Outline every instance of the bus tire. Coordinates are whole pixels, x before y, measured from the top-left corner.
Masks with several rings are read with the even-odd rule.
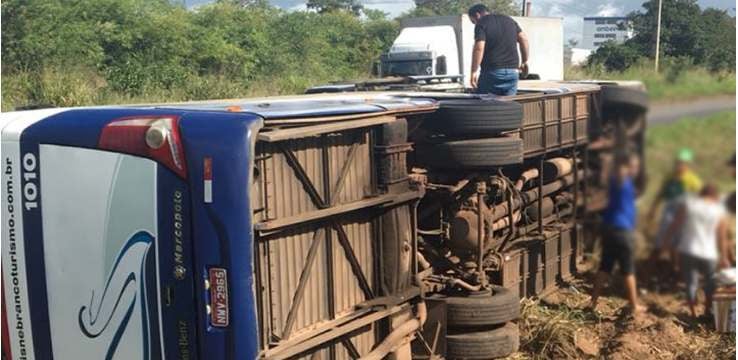
[[[522,140],[518,138],[507,137],[451,141],[443,142],[432,145],[426,149],[418,148],[426,163],[431,166],[441,168],[461,169],[472,168],[484,168],[523,163],[524,150]]]
[[[451,334],[446,336],[447,347],[446,355],[447,359],[467,359],[471,360],[480,359],[491,359],[505,357],[510,355],[518,351],[520,342],[518,326],[514,323],[508,323],[501,327],[491,330],[474,331]]]
[[[467,99],[458,99],[454,100],[441,100],[439,108],[434,115],[427,120],[429,129],[436,132],[451,135],[467,135],[482,136],[497,135],[502,132],[518,129],[522,124],[523,114],[522,105],[513,101]]]
[[[648,96],[646,92],[638,89],[620,86],[613,86],[605,85],[602,86],[600,95],[602,104],[604,109],[607,110],[625,111],[637,113],[642,113],[648,111],[649,101]]]
[[[491,285],[492,293],[483,295],[457,296],[450,296],[445,298],[448,325],[455,328],[500,325],[519,318],[520,314],[520,308],[519,297],[509,289],[495,285]]]

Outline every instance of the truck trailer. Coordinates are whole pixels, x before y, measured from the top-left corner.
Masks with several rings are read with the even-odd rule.
[[[642,153],[647,97],[638,84],[535,82],[515,96],[498,98],[462,93],[403,91],[379,91],[149,105],[43,109],[2,113],[2,335],[4,359],[434,359],[487,359],[505,356],[518,350],[519,299],[552,291],[572,277],[605,199],[608,175],[618,150]]]

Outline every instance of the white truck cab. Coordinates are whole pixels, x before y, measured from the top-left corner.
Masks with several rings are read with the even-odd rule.
[[[407,27],[402,29],[389,51],[382,56],[382,74],[390,76],[413,76],[417,75],[438,76],[447,75],[452,76],[461,74],[461,68],[459,62],[457,39],[453,27],[446,25],[440,26],[416,27]]]
[[[379,75],[383,77],[392,76],[427,76],[457,78],[462,79],[464,87],[470,87],[471,54],[474,44],[474,26],[467,15],[458,16],[442,16],[402,19],[401,30],[388,52],[382,56]],[[563,30],[561,18],[539,17],[512,17],[528,36],[530,47],[530,58],[528,62],[531,73],[545,80],[563,80]]]

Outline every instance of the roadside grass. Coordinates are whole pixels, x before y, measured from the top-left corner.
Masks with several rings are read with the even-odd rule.
[[[190,74],[179,84],[167,88],[160,86],[146,86],[135,91],[126,91],[113,88],[97,70],[82,67],[72,68],[48,67],[37,73],[22,71],[3,75],[2,80],[2,111],[10,111],[20,106],[41,105],[65,107],[95,105],[175,102],[196,100],[238,98],[302,93],[311,86],[337,80],[333,74],[294,74],[272,78],[256,78],[244,81],[217,74],[198,75]],[[639,80],[644,82],[652,99],[656,101],[678,101],[693,98],[736,94],[736,76],[734,72],[711,72],[703,68],[681,64],[665,64],[661,73],[654,73],[650,64],[640,63],[622,72],[609,72],[596,68],[571,67],[566,69],[565,80],[599,79],[604,80]],[[355,78],[367,78],[368,74],[355,73]]]
[[[114,89],[96,70],[81,68],[60,69],[48,68],[38,73],[19,72],[3,76],[1,84],[2,102],[1,111],[11,111],[19,107],[33,105],[61,107],[126,104],[169,103],[213,99],[228,99],[292,94],[299,94],[311,86],[335,80],[324,76],[306,74],[286,76],[272,79],[260,78],[250,80],[248,83],[220,75],[191,75],[180,85],[168,87],[145,86],[132,95],[128,92]]]
[[[659,101],[676,101],[694,98],[727,95],[735,95],[736,89],[736,72],[711,72],[704,68],[693,66],[689,67],[673,66],[666,65],[659,73],[654,72],[651,64],[640,63],[621,72],[610,72],[582,67],[570,67],[565,70],[565,80],[584,80],[588,79],[609,80],[639,80],[644,83],[652,100]]]
[[[639,209],[642,216],[646,216],[660,186],[672,170],[676,153],[680,148],[685,147],[692,149],[695,154],[693,169],[703,180],[715,183],[723,193],[735,190],[736,182],[731,169],[727,163],[736,150],[736,112],[723,112],[704,118],[684,118],[674,123],[648,126],[646,140],[646,160],[647,175],[649,180],[645,192],[639,201]]]
[[[706,335],[706,343],[710,345],[708,346],[699,347],[690,353],[684,354],[684,358],[701,359],[736,359],[736,338],[735,333],[720,334],[712,332]]]
[[[640,320],[633,319],[625,312],[620,310],[625,304],[625,299],[602,297],[598,313],[583,309],[589,298],[587,294],[568,292],[558,297],[568,299],[563,302],[547,302],[548,298],[533,300],[524,298],[521,302],[521,315],[519,326],[521,330],[520,351],[509,358],[509,360],[599,358],[631,359],[643,356],[643,347],[647,348],[650,354],[646,358],[659,354],[658,358],[695,359],[735,359],[736,348],[735,333],[720,334],[702,325],[692,330],[683,328],[675,314],[657,315],[648,313]],[[587,287],[583,284],[576,284],[581,288]]]
[[[563,304],[553,305],[544,303],[538,300],[524,299],[521,302],[521,319],[519,325],[522,330],[520,344],[521,350],[525,355],[517,358],[553,359],[558,358],[578,358],[580,355],[575,344],[578,331],[595,325],[598,321],[592,313]]]

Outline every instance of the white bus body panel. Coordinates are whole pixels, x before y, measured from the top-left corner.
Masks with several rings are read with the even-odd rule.
[[[35,359],[33,348],[33,330],[29,314],[28,285],[26,274],[25,247],[23,232],[22,200],[23,192],[21,185],[21,158],[19,141],[21,133],[29,126],[49,116],[65,111],[65,109],[57,108],[22,112],[4,113],[0,114],[0,126],[2,130],[2,141],[0,146],[2,161],[2,184],[3,188],[2,207],[2,265],[3,274],[8,280],[3,279],[5,301],[4,305],[7,314],[8,328],[8,335],[12,353],[16,358]]]
[[[147,296],[158,296],[145,291],[145,262],[148,256],[156,256],[157,219],[156,212],[156,163],[150,160],[123,154],[102,151],[51,145],[40,145],[41,187],[44,191],[42,212],[44,245],[50,328],[52,336],[54,359],[104,359],[110,350],[114,350],[116,359],[148,359],[149,347],[160,344],[148,344],[149,337],[146,333],[151,325],[159,323],[158,319],[149,319]]]
[[[46,300],[52,345],[49,351],[55,359],[97,359],[109,356],[116,359],[145,359],[163,344],[151,339],[147,330],[156,325],[161,333],[161,319],[149,319],[151,313],[162,314],[146,308],[152,304],[160,304],[159,293],[146,293],[147,279],[159,279],[159,275],[147,274],[146,261],[158,261],[157,224],[157,165],[154,161],[134,156],[98,150],[43,144],[39,144],[37,156],[32,153],[21,154],[21,136],[24,130],[36,122],[61,112],[66,109],[47,109],[0,115],[0,124],[2,128],[3,194],[2,248],[5,304],[12,355],[14,359],[34,359],[33,329],[30,316],[27,270],[41,261],[25,257],[27,240],[24,234],[24,211],[34,208],[41,212],[43,256],[47,293]],[[35,189],[23,189],[22,178],[33,177]],[[158,282],[147,286],[159,288]]]

